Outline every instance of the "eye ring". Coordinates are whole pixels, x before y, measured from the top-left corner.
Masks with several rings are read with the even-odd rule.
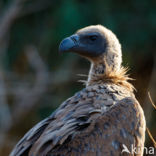
[[[98,40],[97,39],[97,35],[92,35],[88,37],[90,38],[89,39],[92,41]]]

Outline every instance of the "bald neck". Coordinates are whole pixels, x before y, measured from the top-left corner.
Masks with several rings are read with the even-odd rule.
[[[96,84],[95,80],[96,82],[95,78],[96,80],[96,76],[97,78],[100,74],[101,75],[105,74],[106,70],[106,67],[104,63],[94,64],[96,63],[91,63],[90,71],[89,72],[87,84],[89,84],[94,81]]]
[[[92,82],[96,83],[96,79],[98,81],[99,79],[97,78],[102,76],[100,75],[104,75],[105,77],[109,77],[109,75],[113,74],[111,73],[116,73],[116,71],[120,70],[120,65],[119,61],[117,62],[114,55],[113,54],[111,59],[110,57],[108,58],[107,59],[107,55],[103,55],[97,58],[88,59],[91,61],[91,65],[89,73],[88,78],[87,84],[90,84]]]

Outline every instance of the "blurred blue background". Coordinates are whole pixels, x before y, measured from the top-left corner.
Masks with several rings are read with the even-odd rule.
[[[0,155],[7,156],[10,151],[17,141],[35,124],[49,115],[67,98],[71,96],[77,91],[85,87],[77,80],[84,79],[76,74],[87,74],[90,66],[89,62],[78,56],[73,54],[69,54],[59,55],[58,48],[60,41],[64,38],[74,33],[76,30],[89,25],[101,24],[112,30],[117,36],[121,42],[123,54],[123,65],[130,67],[129,73],[131,77],[136,79],[132,82],[137,90],[136,96],[143,108],[147,119],[147,124],[154,138],[156,138],[156,113],[149,100],[147,92],[150,91],[152,99],[156,103],[156,42],[156,4],[154,0],[119,0],[115,1],[111,0],[70,0],[66,1],[60,0],[0,0]],[[146,133],[146,146],[153,146],[152,142]]]

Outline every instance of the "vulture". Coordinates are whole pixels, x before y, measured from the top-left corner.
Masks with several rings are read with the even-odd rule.
[[[127,69],[121,65],[122,61],[122,57],[121,46],[116,36],[112,31],[101,25],[92,25],[81,29],[72,35],[64,39],[59,46],[59,52],[62,53],[72,52],[80,55],[90,61],[91,65],[87,79],[85,82],[85,88],[75,94],[60,105],[55,112],[28,131],[24,136],[17,144],[11,152],[10,156],[109,156],[132,155],[142,156],[144,148],[146,122],[145,121],[144,113],[134,94],[134,86],[129,82],[130,78],[127,74]],[[135,148],[135,150],[131,148]]]

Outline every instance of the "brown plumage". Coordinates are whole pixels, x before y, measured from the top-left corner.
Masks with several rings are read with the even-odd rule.
[[[116,37],[111,31],[100,25],[90,26],[77,31],[74,35],[67,38],[62,41],[59,48],[60,52],[66,52],[71,51],[77,53],[91,61],[91,67],[86,84],[85,88],[61,104],[59,108],[51,115],[31,129],[19,142],[15,147],[10,155],[11,156],[67,156],[108,156],[131,155],[125,152],[121,153],[125,145],[130,151],[132,145],[135,147],[142,147],[138,154],[134,153],[132,155],[143,156],[143,151],[145,136],[145,123],[144,114],[140,105],[135,98],[133,91],[134,89],[132,85],[128,82],[129,78],[126,74],[126,69],[121,66],[122,59],[120,43]]]

